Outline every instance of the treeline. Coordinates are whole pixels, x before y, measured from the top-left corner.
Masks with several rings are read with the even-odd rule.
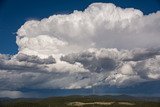
[[[160,107],[160,102],[143,101],[140,101],[129,98],[129,97],[125,100],[119,99],[115,99],[108,97],[88,96],[70,96],[66,97],[57,97],[42,99],[17,99],[6,101],[0,101],[0,107],[75,107],[67,104],[71,102],[81,102],[85,103],[96,102],[114,102],[113,104],[109,105],[100,105],[94,104],[94,107]],[[135,104],[133,105],[121,105],[117,102],[127,102]],[[82,105],[84,106],[79,106],[82,107],[93,107],[93,105]]]

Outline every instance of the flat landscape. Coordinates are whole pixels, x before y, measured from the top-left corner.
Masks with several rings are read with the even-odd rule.
[[[1,100],[0,107],[160,107],[160,98],[142,97],[135,97],[124,95],[112,96],[108,95],[104,96],[99,96],[94,95],[90,96],[72,96],[58,97],[54,97],[39,99],[25,99],[21,98],[17,99],[1,98]]]

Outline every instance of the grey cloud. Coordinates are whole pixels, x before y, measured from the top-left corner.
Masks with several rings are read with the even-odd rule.
[[[94,53],[90,52],[86,52],[88,51],[76,54],[70,54],[63,57],[62,55],[61,59],[62,61],[66,61],[72,64],[76,62],[77,62],[81,63],[84,67],[84,68],[88,69],[92,72],[101,72],[110,71],[115,69],[117,65],[115,59],[107,58],[108,57],[102,58],[100,58],[96,57]]]
[[[1,82],[0,90],[16,90],[24,88],[33,89],[58,89],[56,88],[63,89],[68,89],[85,88],[89,86],[87,85],[92,85],[91,82],[90,77],[90,73],[65,73],[45,72],[31,72],[27,71],[23,72],[12,71],[0,70],[0,84]]]
[[[22,71],[28,71],[33,72],[31,71],[36,71],[40,72],[41,71],[46,71],[44,70],[46,66],[40,66],[36,64],[32,64],[24,62],[25,63],[20,63],[15,60],[8,60],[10,61],[6,60],[1,60],[0,65],[0,70],[8,70],[13,71],[11,70]]]
[[[47,65],[51,64],[55,64],[55,59],[53,57],[49,57],[46,59],[41,59],[37,56],[22,55],[21,57],[21,55],[19,56],[17,55],[16,57],[14,56],[3,55],[3,58],[2,55],[0,55],[0,70],[5,70],[9,72],[11,71],[11,72],[13,71],[18,73],[21,72],[48,72],[48,67]],[[22,61],[19,61],[20,60]]]
[[[17,57],[14,56],[10,58],[7,58],[7,56],[3,55],[3,57],[0,57],[0,81],[1,87],[0,85],[0,90],[15,90],[23,88],[40,89],[44,89],[50,88],[48,89],[59,88],[74,88],[87,87],[88,82],[83,82],[85,79],[85,81],[88,79],[84,78],[82,78],[90,74],[84,73],[86,74],[79,72],[79,67],[75,65],[68,65],[70,64],[64,65],[67,63],[63,63],[64,66],[60,65],[56,63],[48,63],[48,59],[44,61],[47,61],[44,65],[40,63],[35,63],[34,61],[30,60],[28,60],[29,58],[27,60],[19,61]],[[78,72],[73,72],[74,68]],[[31,56],[31,57],[32,60],[33,56]],[[63,72],[60,71],[64,70],[63,71]],[[26,56],[29,57],[30,57],[30,56]],[[80,76],[83,75],[85,76]]]
[[[98,80],[100,84],[107,84],[121,86],[125,86],[142,82],[146,81],[159,80],[160,78],[160,68],[159,70],[160,60],[159,49],[136,49],[128,51],[126,50],[120,50],[120,51],[113,49],[102,49],[98,50],[94,50],[90,51],[90,50],[79,53],[70,54],[65,56],[61,57],[61,60],[66,61],[70,63],[81,63],[84,67],[85,68],[90,70],[90,72],[95,72],[101,75],[101,74],[105,75],[104,77],[102,76],[100,80]],[[106,72],[104,71],[110,71],[108,72],[104,73]]]
[[[160,55],[160,49],[158,48],[154,49],[154,48],[150,49],[142,49],[132,50],[133,56],[134,57],[130,59],[126,59],[127,62],[127,60],[130,61],[128,60],[133,61],[139,61],[151,58],[153,58],[157,55]]]
[[[56,63],[42,65],[44,64],[38,63],[29,62],[28,60],[21,61],[14,59],[18,57],[4,58],[4,56],[0,58],[1,62],[0,63],[0,82],[2,85],[0,88],[2,90],[6,90],[26,88],[37,89],[52,89],[56,88],[67,89],[86,88],[90,88],[94,86],[105,85],[111,85],[120,87],[124,86],[128,86],[148,81],[160,80],[160,75],[159,70],[160,60],[159,49],[155,50],[145,49],[141,49],[141,52],[139,49],[129,50],[105,49],[90,49],[82,52],[66,55],[61,57],[61,61]],[[146,56],[141,59],[137,59],[137,56],[142,56]],[[31,55],[31,59],[33,58]]]
[[[44,64],[51,64],[56,63],[55,59],[51,56],[47,57],[49,58],[42,59],[37,56],[33,55],[28,55],[20,53],[21,54],[18,54],[16,58],[20,61],[31,62],[31,63]]]
[[[160,61],[160,56],[156,56],[155,58],[146,59],[146,60],[138,62],[135,67],[136,72],[137,70],[138,75],[142,76],[140,77],[142,78],[150,80],[154,80],[158,79],[159,81],[160,77],[160,67],[159,69]]]

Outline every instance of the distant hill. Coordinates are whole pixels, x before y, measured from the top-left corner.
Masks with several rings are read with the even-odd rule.
[[[107,95],[101,96],[95,95],[83,96],[77,95],[74,95],[70,96],[58,97],[40,98],[20,98],[16,99],[4,98],[0,98],[0,107],[78,107],[93,107],[94,104],[94,107],[131,107],[160,107],[160,98],[158,97],[136,97],[125,95]]]

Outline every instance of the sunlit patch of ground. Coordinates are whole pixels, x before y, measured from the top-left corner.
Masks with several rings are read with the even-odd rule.
[[[123,105],[131,105],[131,106],[136,104],[128,102],[118,102],[118,104]]]
[[[115,102],[92,102],[88,103],[78,102],[71,102],[66,105],[73,106],[78,106],[91,105],[95,105],[93,104],[100,105],[110,105],[114,103]]]
[[[66,105],[71,106],[79,106],[92,105],[111,105],[115,103],[116,102],[92,102],[88,103],[80,102],[71,102]],[[119,105],[131,105],[129,106],[136,105],[134,103],[126,102],[118,102]]]

